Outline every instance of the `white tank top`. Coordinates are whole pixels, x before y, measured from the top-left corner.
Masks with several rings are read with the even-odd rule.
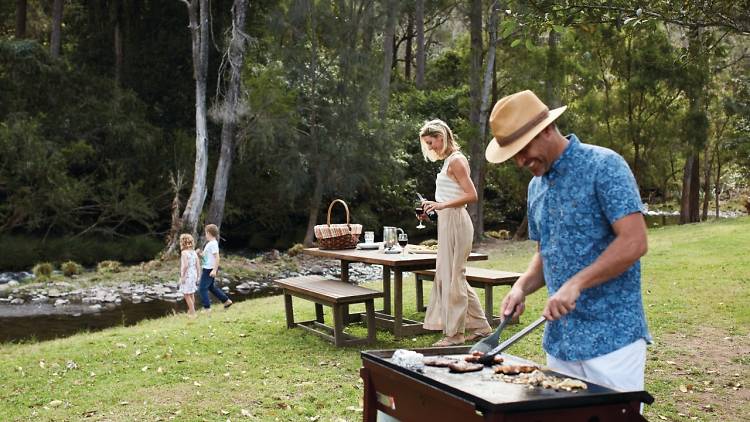
[[[436,202],[445,202],[453,200],[465,194],[465,192],[457,182],[446,173],[452,159],[459,157],[464,157],[460,151],[456,151],[446,158],[442,168],[436,178],[436,187],[435,198]]]

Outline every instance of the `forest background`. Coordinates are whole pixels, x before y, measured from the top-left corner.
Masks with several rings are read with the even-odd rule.
[[[0,4],[0,270],[27,269],[37,262],[73,259],[87,265],[105,259],[142,262],[173,246],[174,235],[209,222],[220,224],[228,248],[258,250],[312,242],[312,227],[325,221],[329,201],[342,197],[350,206],[352,221],[376,231],[383,225],[407,226],[413,237],[434,235],[434,227],[423,234],[413,230],[416,191],[431,197],[440,163],[424,162],[416,133],[426,119],[441,118],[452,127],[469,159],[481,202],[470,208],[478,240],[489,230],[506,229],[523,238],[527,173],[510,164],[488,166],[484,158],[489,110],[499,98],[522,89],[533,89],[550,107],[569,105],[559,122],[562,133],[576,133],[582,141],[611,148],[626,157],[648,206],[679,211],[681,223],[699,222],[726,209],[744,211],[750,179],[750,8],[746,1],[609,1],[280,0],[15,0]],[[344,221],[343,212],[335,211],[334,222]]]

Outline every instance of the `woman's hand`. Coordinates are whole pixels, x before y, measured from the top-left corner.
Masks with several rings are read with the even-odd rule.
[[[443,203],[431,201],[423,201],[422,204],[425,215],[430,212],[432,211],[436,211],[444,209],[445,207]]]

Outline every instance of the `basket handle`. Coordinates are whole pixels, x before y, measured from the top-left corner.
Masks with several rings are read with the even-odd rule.
[[[339,202],[340,203],[344,206],[346,213],[346,223],[348,227],[349,225],[349,221],[350,219],[349,210],[347,205],[343,200],[339,199],[334,199],[329,206],[328,210],[327,219],[327,225],[330,226],[331,224],[331,212],[333,207],[335,203]]]

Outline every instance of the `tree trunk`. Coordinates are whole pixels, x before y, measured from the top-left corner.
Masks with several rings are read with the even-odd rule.
[[[409,11],[406,37],[405,52],[404,56],[405,62],[404,74],[407,81],[411,80],[412,54],[412,41],[414,37],[414,14]]]
[[[179,244],[179,237],[182,227],[182,220],[180,217],[180,210],[181,206],[180,193],[182,189],[184,179],[182,174],[178,169],[176,177],[174,174],[170,174],[170,184],[174,195],[171,206],[171,222],[166,241],[167,247],[162,254],[162,259],[174,256],[177,249],[175,246]]]
[[[484,146],[484,140],[488,138],[488,132],[487,128],[488,120],[488,116],[491,108],[490,99],[495,70],[495,64],[498,20],[499,18],[500,2],[497,0],[492,3],[490,18],[488,25],[488,47],[483,78],[481,97],[479,123],[479,140],[477,144],[482,147]],[[472,168],[477,168],[477,180],[473,181],[476,187],[478,196],[478,200],[475,205],[477,218],[474,227],[474,241],[480,241],[484,232],[484,196],[486,168],[486,161],[480,148],[478,156],[473,153],[472,157],[479,157],[479,159],[474,158]]]
[[[318,64],[317,51],[316,18],[314,9],[314,5],[311,5],[310,22],[311,20],[311,33],[310,37],[311,47],[311,62],[310,69],[311,91],[312,92],[310,108],[310,133],[309,140],[310,144],[314,146],[315,153],[314,158],[317,162],[318,166],[315,170],[315,179],[313,191],[308,212],[308,224],[303,244],[308,247],[312,246],[314,241],[314,227],[316,224],[323,194],[326,167],[320,153],[319,141],[317,134],[317,111],[315,99],[315,95],[317,91],[317,62]],[[386,58],[391,56],[386,54]]]
[[[112,17],[114,29],[114,43],[113,47],[115,59],[115,67],[114,72],[115,84],[116,88],[121,86],[121,81],[123,61],[123,44],[121,26],[121,0],[115,0],[113,3],[113,13]]]
[[[394,52],[394,41],[398,2],[394,0],[387,1],[387,8],[386,23],[383,42],[384,52],[384,57],[383,70],[381,82],[381,90],[378,116],[382,121],[386,116],[390,94],[390,84]]]
[[[703,196],[701,217],[701,221],[705,221],[707,220],[709,204],[711,195],[711,178],[713,157],[711,157],[710,150],[710,145],[707,141],[704,151],[704,162],[705,164],[703,178]]]
[[[528,217],[526,213],[521,223],[517,229],[516,232],[513,237],[512,241],[517,241],[526,240],[528,236]]]
[[[316,171],[315,178],[315,184],[310,204],[308,223],[306,233],[303,244],[307,247],[311,247],[315,239],[314,236],[314,227],[317,223],[318,216],[322,200],[324,184],[324,172],[325,170],[323,165],[319,165]]]
[[[470,109],[469,114],[471,126],[477,131],[471,136],[470,145],[471,163],[470,176],[479,196],[483,197],[482,171],[484,159],[484,140],[482,136],[480,122],[482,94],[482,54],[483,50],[482,35],[482,0],[471,0],[469,13],[470,21],[470,35],[471,39],[470,50],[470,73],[469,77],[470,87]],[[483,225],[481,213],[481,199],[467,207],[474,226],[474,241],[480,241],[483,235]]]
[[[50,55],[54,58],[59,58],[61,49],[61,29],[63,13],[63,0],[53,0],[52,17],[52,24],[50,42]]]
[[[680,224],[698,222],[700,218],[699,200],[700,180],[699,154],[706,144],[708,136],[708,121],[704,104],[706,104],[705,84],[708,79],[708,65],[706,55],[703,50],[701,34],[699,28],[692,28],[689,34],[688,58],[691,62],[692,79],[685,91],[689,103],[687,115],[683,128],[687,142],[688,154],[684,169],[680,216]]]
[[[15,37],[18,39],[22,39],[26,37],[27,6],[27,0],[16,0],[15,33]]]
[[[697,154],[691,153],[686,160],[683,172],[683,182],[681,202],[681,206],[679,224],[693,223],[699,221],[699,192],[700,184],[699,157]]]
[[[183,231],[195,235],[197,234],[199,219],[207,194],[206,178],[207,174],[207,151],[208,141],[206,99],[206,84],[208,60],[209,36],[209,0],[182,0],[187,6],[189,17],[189,25],[192,35],[192,49],[194,78],[196,82],[195,86],[196,134],[196,151],[193,181],[191,193],[182,216]],[[176,247],[176,245],[169,245],[168,247]]]
[[[560,34],[554,30],[550,30],[548,36],[548,45],[546,65],[547,69],[545,81],[546,100],[551,108],[557,108],[561,106],[561,100],[559,91],[562,86],[562,73],[560,70],[560,54],[558,48]]]
[[[421,89],[424,87],[425,65],[425,52],[424,29],[424,0],[416,0],[415,9],[416,41],[416,71],[415,84],[417,89]]]
[[[235,131],[240,112],[246,107],[241,98],[241,79],[247,43],[247,36],[244,32],[248,0],[234,0],[232,11],[232,28],[231,37],[227,51],[228,61],[230,65],[230,77],[221,114],[223,120],[220,155],[215,177],[211,201],[208,212],[207,221],[221,227],[226,199],[226,195],[235,147]]]
[[[714,203],[716,206],[716,218],[719,218],[720,213],[719,210],[719,198],[721,195],[721,156],[719,153],[719,144],[717,141],[714,145],[714,155],[716,158],[716,179],[714,179]]]

